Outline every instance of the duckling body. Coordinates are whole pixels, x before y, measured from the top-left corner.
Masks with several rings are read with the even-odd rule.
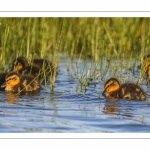
[[[45,59],[33,59],[33,65],[37,66],[38,67],[42,70],[43,69],[47,70],[47,73],[49,70],[49,73],[51,68],[52,70],[52,63]]]
[[[121,85],[120,85],[119,81],[115,78],[110,78],[105,84],[104,88],[106,89],[104,90],[103,94],[107,99],[114,100],[122,99],[139,100],[146,100],[147,96],[147,95],[140,86],[137,85],[133,83],[125,83]]]
[[[5,82],[0,86],[3,88],[5,88],[5,91],[22,92],[20,91],[36,91],[40,90],[40,84],[38,80],[34,78],[36,77],[29,75],[21,75],[21,77],[18,73],[14,72],[11,72],[7,74],[5,80]]]

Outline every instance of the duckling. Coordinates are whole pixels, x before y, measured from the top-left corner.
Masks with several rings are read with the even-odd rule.
[[[143,91],[141,87],[133,83],[125,83],[121,85],[117,79],[115,78],[111,78],[107,81],[106,82],[104,86],[105,90],[104,90],[103,94],[107,99],[114,100],[122,99],[139,100],[146,100],[147,96],[147,94]]]
[[[40,73],[40,78],[43,78],[46,74],[47,80],[49,75],[50,76],[53,75],[54,71],[54,67],[51,62],[47,61],[49,60],[41,59],[33,59],[33,61],[31,65],[30,66],[25,57],[21,56],[17,58],[13,61],[13,64],[11,70],[12,71],[16,72],[20,74],[29,74],[29,73],[35,76],[39,75]]]
[[[23,91],[39,91],[41,87],[39,81],[37,79],[36,80],[34,76],[30,75],[21,75],[21,77],[18,73],[14,72],[10,72],[6,75],[5,82],[0,86],[3,88],[5,88],[5,91],[19,92],[19,93]]]

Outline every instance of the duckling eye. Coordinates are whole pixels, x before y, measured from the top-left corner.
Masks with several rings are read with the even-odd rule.
[[[113,82],[107,86],[106,89],[109,88],[109,87],[114,85],[114,82]]]
[[[14,78],[7,79],[6,82],[8,82],[10,80],[17,80],[16,77],[12,77]]]
[[[17,66],[21,66],[21,63],[17,62],[16,63],[15,65]]]

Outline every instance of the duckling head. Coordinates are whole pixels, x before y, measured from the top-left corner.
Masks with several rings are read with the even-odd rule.
[[[12,67],[11,71],[16,72],[21,71],[19,70],[23,69],[29,65],[26,59],[24,58],[26,57],[21,56],[17,58],[13,61],[12,66]]]
[[[114,100],[118,99],[118,91],[120,87],[120,85],[119,81],[115,78],[109,78],[111,79],[107,80],[104,86],[105,89],[103,93],[104,96],[109,99],[114,99]]]
[[[5,86],[5,90],[8,91],[13,91],[13,88],[19,84],[20,82],[20,78],[18,74],[14,72],[10,72],[9,75],[8,73],[5,79],[5,81],[1,86],[3,89]]]

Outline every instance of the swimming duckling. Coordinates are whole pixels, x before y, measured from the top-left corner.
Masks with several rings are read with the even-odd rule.
[[[45,75],[48,79],[48,75],[49,76],[53,75],[54,71],[54,67],[51,62],[47,61],[49,60],[41,59],[33,59],[33,61],[30,66],[25,57],[21,56],[17,58],[13,61],[13,64],[11,70],[12,71],[16,72],[20,74],[31,74],[35,76],[36,76],[40,74],[40,78],[43,78]]]
[[[107,99],[114,100],[123,99],[140,100],[146,100],[147,96],[147,95],[141,88],[141,87],[133,83],[125,83],[121,85],[120,85],[119,81],[115,78],[111,78],[107,81],[106,82],[104,86],[105,90],[104,90],[103,94]]]
[[[5,80],[5,81],[1,86],[3,89],[5,86],[5,91],[21,92],[24,91],[36,91],[40,90],[41,87],[39,81],[37,79],[36,80],[34,76],[28,75],[21,75],[21,77],[18,73],[14,72],[11,72],[7,74]]]

